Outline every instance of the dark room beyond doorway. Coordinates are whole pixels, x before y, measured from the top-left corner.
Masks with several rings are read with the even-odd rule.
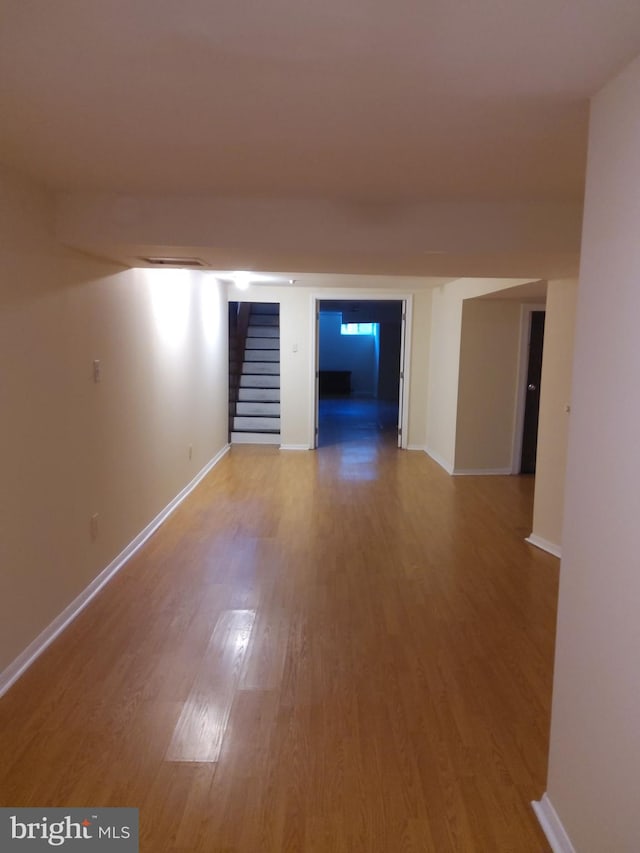
[[[318,429],[318,446],[348,443],[379,442],[398,444],[398,425],[403,306],[401,301],[349,301],[320,301],[318,366],[319,370]]]

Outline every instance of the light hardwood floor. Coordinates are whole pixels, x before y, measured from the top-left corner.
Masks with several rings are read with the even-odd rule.
[[[532,478],[451,478],[423,454],[371,443],[328,446],[316,452],[285,453],[270,447],[236,447],[78,619],[0,702],[0,800],[8,806],[139,806],[143,853],[392,853],[410,851],[481,853],[539,853],[549,849],[529,805],[545,788],[558,570],[558,561],[522,541],[531,532]]]

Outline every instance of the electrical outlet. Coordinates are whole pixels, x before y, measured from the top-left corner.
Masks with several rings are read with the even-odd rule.
[[[99,515],[96,513],[91,516],[90,521],[90,536],[92,541],[96,540],[98,536],[98,523]]]
[[[192,445],[189,445],[188,448],[188,457],[190,461],[192,459],[192,455],[193,449]]]
[[[102,377],[102,373],[101,360],[97,359],[93,361],[93,379],[95,383],[99,383]]]

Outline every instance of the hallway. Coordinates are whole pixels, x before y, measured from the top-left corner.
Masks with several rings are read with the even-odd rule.
[[[284,453],[273,447],[236,446],[83,613],[0,702],[1,801],[15,806],[118,805],[139,807],[142,853],[395,853],[401,851],[440,853],[540,853],[548,848],[528,802],[541,796],[545,786],[558,571],[557,560],[523,542],[530,530],[533,479],[513,477],[451,478],[425,455],[373,442],[322,447],[318,452]]]

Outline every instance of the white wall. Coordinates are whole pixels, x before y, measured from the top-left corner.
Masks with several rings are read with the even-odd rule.
[[[581,203],[465,202],[410,202],[402,204],[281,198],[240,198],[175,195],[119,195],[87,193],[60,194],[58,232],[64,244],[129,263],[144,254],[191,254],[205,258],[214,269],[233,269],[319,271],[397,275],[554,276],[575,274],[579,246]],[[425,238],[440,251],[425,255]]]
[[[640,561],[638,543],[640,512],[640,394],[637,387],[640,374],[640,236],[640,57],[595,97],[592,107],[570,428],[548,783],[548,794],[578,853],[636,853],[640,847],[640,811],[638,807],[638,770],[640,766]]]
[[[434,290],[433,295],[430,346],[427,412],[426,423],[426,451],[451,473],[455,466],[458,393],[463,301],[469,299],[528,283],[528,279],[491,279],[463,278],[443,285]]]
[[[520,302],[510,300],[484,300],[470,299],[463,303],[458,388],[455,457],[455,470],[462,472],[511,472],[512,464],[515,410],[516,406],[521,318]]]
[[[409,381],[409,426],[408,447],[424,450],[426,443],[426,428],[428,387],[430,368],[430,345],[432,322],[432,306],[434,291],[430,290],[416,290],[413,294],[410,355],[411,359],[411,369]]]
[[[549,281],[547,292],[543,361],[542,369],[532,537],[537,542],[557,553],[561,552],[568,433],[570,420],[571,390],[576,306],[578,294],[578,284],[576,279]]]
[[[200,273],[126,270],[61,248],[53,237],[52,203],[46,192],[18,175],[2,170],[0,174],[0,439],[0,671],[10,664],[227,443],[228,340],[225,295],[216,281]],[[98,541],[90,540],[89,523],[92,513],[99,513]],[[93,383],[92,360],[101,360],[102,382]]]
[[[456,418],[462,315],[462,299],[451,293],[445,286],[435,290],[433,294],[430,345],[428,393],[426,428],[426,451],[451,473],[455,462]]]
[[[352,292],[358,300],[380,300],[386,298],[400,300],[410,294],[413,299],[413,311],[411,320],[409,434],[409,446],[423,448],[425,443],[425,420],[429,359],[432,290],[419,286],[419,280],[412,280],[405,291],[398,289],[403,281],[391,278],[383,280],[379,277],[381,287],[375,290],[340,289],[331,284],[339,277],[318,275],[313,282],[313,287],[254,285],[247,291],[241,291],[230,285],[227,298],[232,301],[280,302],[281,351],[281,445],[287,447],[309,447],[312,435],[314,387],[312,381],[314,326],[313,311],[314,299],[349,299]],[[359,281],[376,280],[371,277]]]

